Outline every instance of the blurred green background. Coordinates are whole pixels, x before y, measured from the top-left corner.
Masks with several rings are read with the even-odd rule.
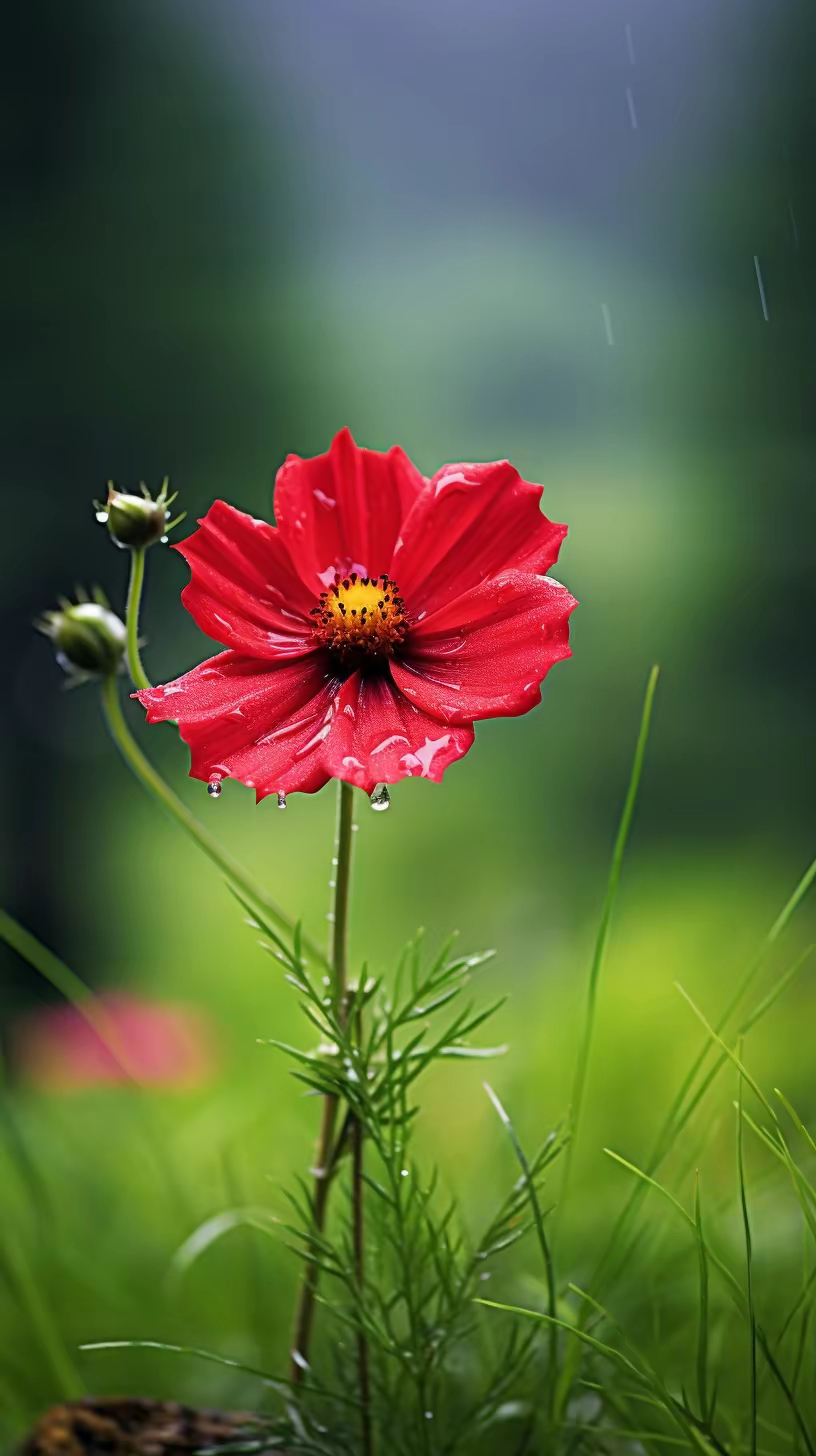
[[[551,674],[541,707],[526,718],[480,724],[475,748],[438,786],[406,781],[383,816],[360,799],[352,942],[354,957],[384,971],[419,924],[433,943],[457,927],[468,949],[497,946],[498,958],[480,973],[484,996],[509,995],[490,1038],[512,1046],[492,1078],[531,1142],[565,1112],[592,942],[649,664],[664,669],[641,799],[605,983],[566,1255],[580,1271],[624,1191],[601,1146],[640,1158],[699,1038],[675,979],[714,1015],[813,851],[814,401],[814,16],[808,4],[595,0],[578,3],[282,0],[34,0],[8,14],[3,54],[2,411],[3,892],[6,905],[94,986],[194,1004],[215,1023],[220,1067],[205,1089],[135,1100],[124,1090],[56,1097],[22,1086],[13,1057],[17,1023],[51,994],[11,952],[2,956],[2,1027],[11,1118],[28,1151],[35,1194],[6,1161],[0,1197],[72,1349],[83,1340],[135,1336],[187,1340],[263,1364],[283,1358],[296,1268],[285,1251],[237,1232],[210,1253],[179,1291],[166,1280],[170,1254],[205,1216],[244,1200],[284,1211],[279,1185],[310,1160],[316,1112],[260,1037],[306,1040],[293,997],[210,868],[132,782],[106,739],[93,686],[70,693],[31,620],[77,582],[98,583],[123,606],[127,563],[93,519],[92,497],[169,475],[192,522],[216,496],[269,516],[274,472],[287,452],[321,452],[341,425],[376,449],[398,441],[427,474],[448,460],[506,457],[545,488],[544,509],[571,527],[556,573],[582,603],[573,620],[574,659]],[[210,802],[170,729],[145,730],[129,711],[142,744],[196,811],[318,937],[325,933],[334,793],[293,799],[285,816],[234,784]],[[513,1172],[475,1070],[435,1077],[419,1135],[476,1221]],[[813,1115],[814,980],[807,972],[758,1033],[751,1066]],[[9,1433],[58,1393],[8,1270],[0,1281],[0,1404]],[[163,547],[150,553],[144,623],[152,680],[176,676],[210,650],[180,606],[185,563]],[[115,1354],[80,1357],[88,1387],[246,1402],[253,1387],[192,1362]],[[710,1176],[723,1197],[733,1184],[729,1088],[721,1087]],[[789,953],[808,938],[806,907]]]

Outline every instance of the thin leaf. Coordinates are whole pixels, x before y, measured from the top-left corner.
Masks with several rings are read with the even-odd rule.
[[[743,1120],[744,1078],[741,1071],[738,1083],[737,1160],[740,1201],[744,1233],[746,1264],[746,1288],[750,1335],[751,1363],[751,1456],[757,1456],[757,1329],[754,1305],[753,1287],[752,1242],[745,1181],[743,1134]]]
[[[606,953],[612,916],[626,847],[632,822],[642,772],[659,669],[654,665],[649,676],[629,783],[613,852],[605,896],[590,971],[583,1029],[574,1078],[571,1102],[572,1136],[566,1151],[560,1203],[557,1219],[559,1223],[566,1202],[585,1096],[595,1019],[598,987]]]
[[[699,1307],[696,1366],[697,1376],[698,1397],[702,1420],[711,1422],[708,1397],[708,1343],[709,1319],[708,1262],[702,1220],[699,1174],[695,1186],[695,1208],[694,1219],[697,1238],[699,1278]]]

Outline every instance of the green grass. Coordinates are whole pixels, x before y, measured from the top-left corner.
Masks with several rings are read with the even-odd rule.
[[[652,677],[587,982],[578,973],[591,927],[577,923],[540,981],[532,941],[509,964],[426,955],[417,941],[394,976],[386,967],[393,937],[384,901],[382,924],[364,922],[361,942],[385,940],[370,988],[356,1003],[369,1021],[370,1094],[311,1052],[318,1034],[299,1015],[296,991],[321,1027],[320,990],[304,982],[297,956],[287,963],[295,991],[242,925],[242,908],[178,854],[171,830],[150,830],[148,863],[124,842],[135,905],[174,855],[173,913],[118,927],[132,957],[151,966],[143,988],[199,1001],[220,1024],[223,1064],[212,1082],[193,1094],[150,1093],[133,1085],[58,1097],[6,1081],[0,1121],[0,1434],[8,1446],[46,1404],[81,1391],[138,1393],[285,1413],[287,1352],[300,1257],[319,1257],[325,1272],[307,1406],[330,1424],[329,1436],[310,1417],[295,1450],[355,1451],[356,1411],[353,1346],[362,1331],[372,1355],[375,1450],[429,1456],[475,1453],[560,1453],[686,1450],[725,1453],[816,1453],[811,1309],[816,1286],[816,1114],[807,1026],[813,1003],[806,895],[816,870],[808,869],[749,955],[744,928],[770,896],[765,864],[701,869],[673,859],[635,862],[612,923],[648,732]],[[302,1083],[339,1090],[367,1129],[367,1285],[361,1297],[350,1265],[345,1177],[341,1169],[329,1230],[319,1242],[309,1230],[308,1190],[287,1200],[309,1163],[315,1108]],[[2,921],[5,938],[107,1036],[103,1014],[83,980],[13,923]],[[495,1065],[485,1100],[477,1062],[458,1064],[461,1036],[482,1035],[480,1002],[494,1007],[488,1043],[512,1043],[512,1054]],[[278,866],[277,895],[298,872],[296,846]],[[424,1075],[418,1118],[410,1107],[419,1071]],[[286,944],[270,926],[273,952],[287,960]],[[426,1039],[425,1022],[436,1016],[441,1030]],[[314,881],[303,907],[314,917]],[[292,1049],[294,1081],[280,1051]]]

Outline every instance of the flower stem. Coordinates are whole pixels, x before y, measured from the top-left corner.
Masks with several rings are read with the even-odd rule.
[[[112,675],[102,682],[102,707],[109,731],[124,760],[141,783],[174,818],[223,873],[234,888],[267,913],[277,926],[291,935],[295,929],[294,922],[282,911],[266,890],[253,879],[247,871],[209,832],[181,801],[145,757],[133,738],[126,724],[119,699],[117,683]],[[322,965],[328,965],[327,958],[305,935],[302,942],[305,952]]]
[[[332,913],[331,959],[333,978],[332,991],[336,1008],[341,1008],[345,998],[348,964],[348,909],[351,872],[353,823],[353,790],[350,784],[338,782],[338,810],[337,814],[335,884]]]
[[[126,613],[127,649],[128,670],[135,687],[140,690],[149,689],[151,685],[142,665],[138,637],[139,614],[145,567],[145,548],[139,548],[130,550],[131,564]]]
[[[364,1294],[365,1267],[364,1256],[364,1216],[363,1197],[364,1193],[363,1162],[364,1133],[362,1125],[356,1117],[351,1128],[352,1152],[352,1204],[354,1261],[358,1300],[361,1307]],[[361,1322],[357,1337],[358,1378],[361,1422],[361,1456],[372,1456],[373,1447],[372,1439],[368,1340]]]
[[[332,996],[335,1008],[341,1015],[346,995],[348,960],[348,910],[353,838],[353,788],[348,784],[338,781],[338,801],[335,852],[331,945]],[[337,1096],[327,1094],[323,1100],[323,1111],[315,1164],[315,1181],[312,1212],[315,1232],[319,1237],[325,1229],[329,1191],[332,1178],[335,1135],[339,1103]],[[307,1369],[319,1274],[318,1262],[312,1261],[306,1265],[297,1300],[290,1375],[293,1385],[300,1384]]]

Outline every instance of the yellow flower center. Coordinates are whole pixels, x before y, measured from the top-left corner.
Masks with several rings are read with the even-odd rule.
[[[357,658],[362,660],[390,657],[403,639],[407,625],[403,603],[395,584],[385,573],[377,578],[361,577],[352,572],[348,577],[338,581],[320,597],[319,605],[312,609],[315,634],[318,640],[343,662]]]

